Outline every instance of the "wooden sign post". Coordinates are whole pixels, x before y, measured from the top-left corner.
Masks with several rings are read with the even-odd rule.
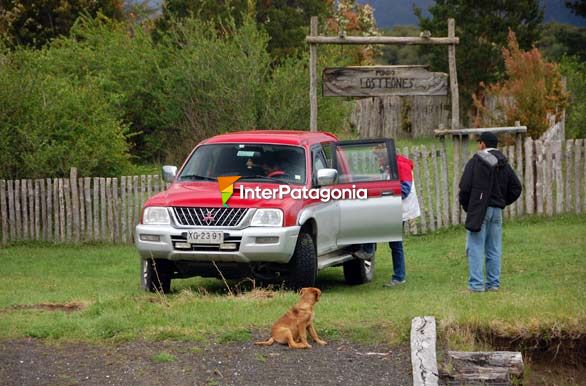
[[[329,68],[324,71],[323,96],[338,96],[367,97],[389,95],[447,95],[447,81],[446,74],[429,72],[422,66],[380,66],[378,67],[363,67]],[[315,16],[311,18],[310,35],[305,38],[310,48],[310,129],[313,133],[318,130],[317,123],[317,45],[322,44],[351,45],[370,45],[374,44],[391,45],[448,45],[449,76],[452,116],[452,130],[459,129],[459,116],[458,89],[455,52],[455,47],[459,42],[459,38],[455,36],[455,26],[454,19],[448,19],[448,37],[432,37],[422,36],[418,37],[362,36],[318,36],[318,20]]]
[[[323,70],[323,96],[375,97],[395,95],[400,96],[429,95],[448,95],[448,74],[436,72],[429,72],[425,66],[415,65],[417,66],[377,66],[361,67],[327,68]]]

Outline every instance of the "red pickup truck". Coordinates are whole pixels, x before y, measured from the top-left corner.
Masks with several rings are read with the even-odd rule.
[[[374,272],[374,254],[367,260],[355,258],[353,254],[363,243],[401,240],[402,234],[401,199],[394,144],[392,139],[339,141],[334,134],[296,131],[263,130],[231,133],[215,136],[198,144],[178,171],[174,166],[163,166],[163,178],[172,183],[167,190],[152,197],[145,203],[140,221],[135,230],[135,243],[141,258],[141,285],[144,290],[170,292],[172,279],[197,276],[233,279],[248,277],[264,282],[283,282],[292,289],[315,285],[318,271],[328,267],[343,266],[345,281],[350,284],[361,284],[371,280]]]

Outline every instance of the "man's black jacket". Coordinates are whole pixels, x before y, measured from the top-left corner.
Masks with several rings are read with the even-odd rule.
[[[473,232],[480,231],[488,206],[502,208],[515,202],[520,196],[522,189],[521,183],[504,155],[497,149],[477,152],[471,160],[467,163],[459,185],[460,189],[459,196],[460,204],[467,213],[465,225],[467,229]]]

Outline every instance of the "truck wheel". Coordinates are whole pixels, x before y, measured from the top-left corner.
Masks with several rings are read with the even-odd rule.
[[[375,263],[375,259],[374,254],[370,260],[365,260],[355,259],[347,261],[343,264],[343,267],[345,282],[350,285],[354,285],[363,284],[369,282],[373,279],[374,273]]]
[[[173,272],[173,263],[167,260],[161,259],[145,259],[141,258],[141,272],[140,281],[142,289],[146,291],[153,292],[169,293],[171,288],[171,279]]]
[[[316,252],[312,238],[309,234],[300,232],[298,237],[296,247],[293,255],[289,263],[289,271],[284,282],[288,288],[296,290],[305,287],[313,287],[315,284],[317,276],[317,263]]]

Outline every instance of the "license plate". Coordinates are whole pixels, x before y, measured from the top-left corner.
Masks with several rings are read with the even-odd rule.
[[[224,235],[222,231],[195,230],[193,231],[187,231],[187,242],[193,244],[222,244]]]

